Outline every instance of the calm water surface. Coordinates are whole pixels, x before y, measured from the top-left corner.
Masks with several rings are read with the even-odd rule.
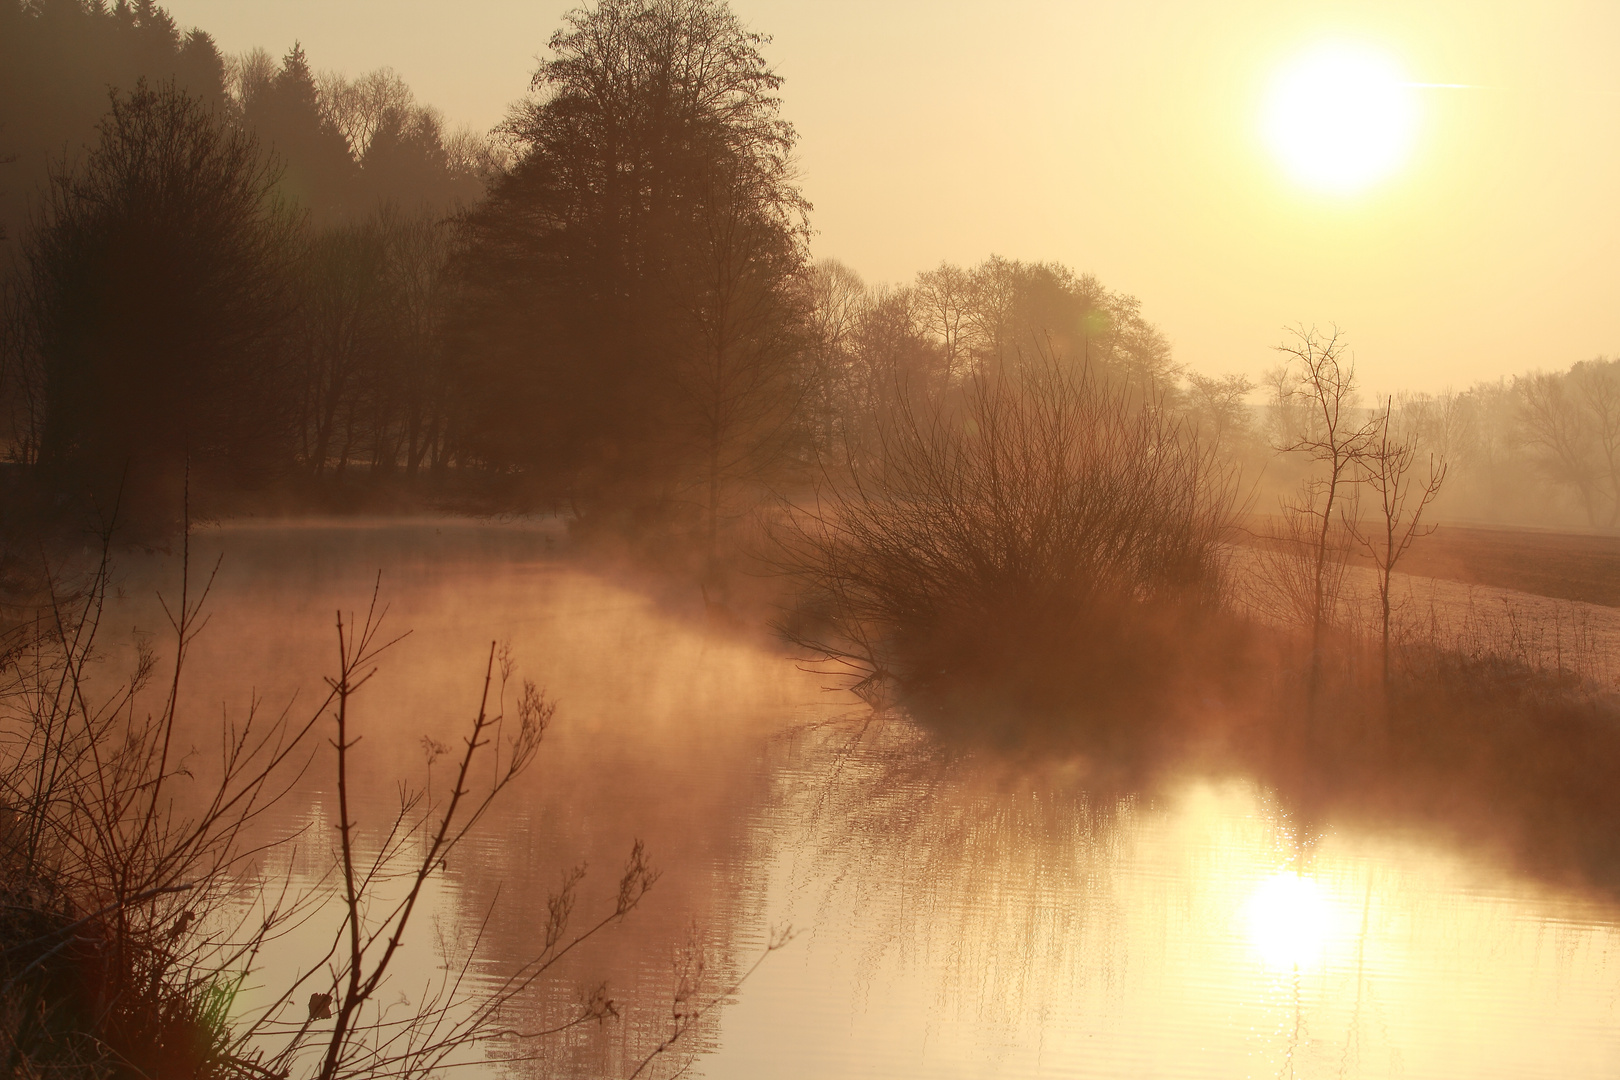
[[[200,748],[218,716],[312,706],[335,658],[334,610],[364,607],[380,569],[389,627],[412,633],[389,652],[358,702],[361,831],[373,839],[387,823],[400,779],[427,780],[423,736],[449,743],[474,711],[491,640],[510,643],[522,676],[544,685],[560,707],[537,764],[437,886],[390,994],[409,1002],[487,918],[480,977],[492,978],[537,949],[549,893],[570,866],[589,864],[575,921],[607,908],[629,845],[641,837],[664,874],[641,908],[524,997],[514,1021],[543,1028],[605,979],[623,1016],[540,1043],[537,1061],[490,1068],[525,1075],[621,1075],[662,1036],[683,977],[701,1001],[720,994],[758,957],[774,927],[797,931],[657,1071],[711,1077],[1609,1077],[1620,1073],[1620,908],[1523,879],[1430,837],[1295,823],[1265,790],[1243,780],[1190,777],[1159,792],[1095,792],[1078,765],[1027,766],[941,752],[900,719],[872,717],[768,646],[709,631],[690,612],[556,555],[554,527],[453,522],[233,526],[199,536],[197,566],[223,554],[206,632],[193,649],[188,695]],[[320,758],[265,828],[297,842],[279,849],[266,870],[314,879],[329,849],[336,812],[328,761]],[[133,560],[109,622],[115,640],[161,627],[153,589],[173,590],[173,563]],[[318,919],[278,946],[263,975],[267,986],[321,949]]]

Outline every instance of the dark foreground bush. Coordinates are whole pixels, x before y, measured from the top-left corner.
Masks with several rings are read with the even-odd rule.
[[[850,448],[846,467],[831,471],[814,504],[789,508],[778,534],[783,561],[802,597],[781,627],[792,642],[855,675],[867,696],[893,693],[914,706],[971,719],[985,708],[1078,713],[1096,726],[1137,718],[1164,701],[1188,669],[1193,641],[1218,609],[1222,537],[1235,488],[1205,447],[1157,406],[1103,382],[1092,372],[1042,360],[1015,371],[975,374],[954,396],[917,405],[902,399],[878,420],[871,446]]]

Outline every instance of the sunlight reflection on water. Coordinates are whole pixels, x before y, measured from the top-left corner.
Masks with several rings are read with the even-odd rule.
[[[210,718],[256,689],[276,702],[325,673],[333,606],[363,600],[380,565],[399,629],[412,628],[361,707],[371,788],[362,827],[384,820],[396,776],[421,776],[421,736],[447,738],[475,692],[490,639],[510,639],[522,663],[562,704],[536,770],[451,867],[391,993],[408,996],[443,963],[434,941],[463,942],[488,912],[489,959],[474,974],[489,979],[533,950],[549,888],[582,859],[594,867],[579,910],[602,904],[632,838],[644,837],[665,878],[628,922],[523,999],[524,1027],[564,1010],[606,978],[624,1018],[547,1044],[539,1062],[503,1067],[502,1075],[621,1075],[664,1031],[682,956],[704,955],[709,988],[721,987],[759,953],[771,925],[793,924],[802,935],[768,961],[688,1044],[703,1054],[667,1063],[710,1078],[1155,1076],[1594,1077],[1620,1074],[1620,944],[1614,905],[1515,877],[1422,835],[1300,823],[1252,782],[1188,777],[1159,792],[1097,792],[1073,761],[1023,765],[943,753],[902,719],[859,716],[768,647],[707,634],[689,615],[551,556],[544,529],[442,524],[232,529],[203,537],[226,552],[207,635],[195,646],[193,698]],[[291,873],[307,881],[317,875],[334,812],[329,783],[317,767],[266,827],[303,835]],[[277,953],[275,974],[318,937],[313,928]],[[125,624],[156,625],[143,600],[119,608]]]
[[[1248,939],[1269,966],[1286,968],[1311,965],[1319,960],[1328,941],[1340,928],[1340,920],[1334,906],[1314,879],[1285,869],[1262,881],[1249,897],[1244,907]]]

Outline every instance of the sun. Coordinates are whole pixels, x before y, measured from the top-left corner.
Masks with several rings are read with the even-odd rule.
[[[1376,49],[1352,43],[1329,42],[1300,53],[1280,69],[1271,82],[1264,110],[1263,135],[1276,159],[1296,182],[1320,192],[1342,195],[1358,193],[1391,176],[1407,161],[1416,135],[1418,111],[1411,85],[1392,58]]]

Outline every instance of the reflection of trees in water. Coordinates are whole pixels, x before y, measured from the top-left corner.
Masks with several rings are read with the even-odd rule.
[[[787,888],[791,918],[861,942],[860,979],[868,986],[884,958],[895,953],[903,966],[923,965],[939,972],[939,998],[973,1014],[979,1023],[1005,1024],[1043,1013],[1052,1002],[1116,984],[1124,961],[1123,910],[1114,883],[1144,812],[1136,794],[1089,792],[1073,762],[999,761],[946,748],[904,719],[879,715],[803,729],[778,780],[778,816],[789,825]]]
[[[493,529],[468,522],[324,524],[272,529],[230,528],[207,534],[201,545],[226,550],[215,623],[198,643],[191,712],[217,718],[222,700],[234,716],[247,687],[276,709],[324,670],[328,648],[303,631],[331,625],[328,604],[385,568],[384,594],[396,596],[395,626],[414,630],[368,691],[354,795],[361,846],[372,851],[397,809],[399,779],[440,790],[453,779],[441,762],[428,778],[422,738],[454,745],[454,722],[464,716],[480,639],[509,636],[522,673],[548,685],[562,705],[534,768],[452,856],[433,900],[433,915],[407,938],[402,967],[382,993],[415,1001],[442,966],[438,939],[459,957],[481,924],[486,928],[473,973],[486,987],[541,950],[552,895],[572,866],[588,863],[571,919],[581,929],[612,908],[622,866],[637,836],[663,878],[629,918],[549,972],[503,1018],[511,1028],[529,1033],[565,1022],[604,980],[620,1017],[551,1038],[485,1046],[492,1055],[516,1058],[508,1071],[540,1075],[620,1075],[668,1034],[684,963],[693,979],[689,1001],[705,1002],[766,946],[764,834],[753,828],[768,792],[759,757],[760,737],[815,687],[772,656],[733,641],[702,635],[611,580],[545,561],[552,523]],[[335,841],[336,803],[328,768],[317,767],[277,811],[254,822],[254,845],[297,836],[266,859],[265,881],[317,879]],[[159,619],[147,582],[165,569],[141,561],[118,610],[119,623],[145,626]],[[708,1012],[646,1075],[665,1076],[713,1038],[719,1011]],[[272,961],[306,965],[329,942],[324,913]]]
[[[669,1035],[677,1019],[710,1002],[766,944],[757,916],[765,907],[763,859],[754,856],[747,826],[755,800],[745,777],[730,792],[703,807],[663,807],[664,827],[651,822],[649,847],[660,878],[652,891],[620,926],[587,943],[526,990],[502,1019],[514,1032],[559,1032],[540,1038],[512,1039],[485,1049],[511,1073],[541,1077],[627,1076]],[[536,952],[565,876],[582,863],[588,867],[574,902],[571,933],[585,929],[613,909],[624,852],[619,829],[597,817],[600,807],[577,805],[561,793],[535,791],[491,819],[479,843],[465,854],[455,915],[456,934],[484,924],[483,960],[474,966],[480,979],[503,979],[521,959]],[[666,1077],[712,1046],[721,1009],[714,1007],[690,1024],[672,1049],[641,1075]],[[606,1017],[572,1023],[596,1009]]]

